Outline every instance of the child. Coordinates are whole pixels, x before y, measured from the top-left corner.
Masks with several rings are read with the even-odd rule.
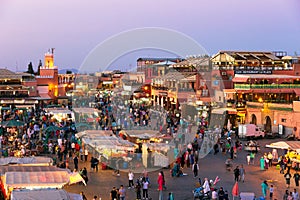
[[[272,184],[269,189],[270,196],[270,200],[272,200],[273,196],[274,189]]]
[[[170,192],[168,196],[168,200],[174,200],[174,197],[172,192]]]

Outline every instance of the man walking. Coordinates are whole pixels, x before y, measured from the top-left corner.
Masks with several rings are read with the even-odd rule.
[[[298,172],[299,171],[296,171],[293,177],[295,181],[295,185],[298,187],[299,186],[299,182],[300,176]]]
[[[78,158],[76,154],[75,154],[73,158],[74,166],[74,167],[76,170],[77,172],[78,170]]]
[[[124,187],[123,186],[122,184],[119,189],[119,194],[120,200],[125,200],[126,195],[126,191]]]
[[[88,155],[89,153],[87,148],[85,148],[84,152],[84,156],[85,160],[84,159],[85,163],[88,159]]]
[[[299,200],[299,195],[296,189],[294,189],[294,191],[292,193],[293,200]]]
[[[128,174],[128,178],[129,182],[128,181],[129,184],[128,189],[131,189],[129,188],[134,187],[134,181],[133,183],[134,176],[133,172],[130,170]]]
[[[243,183],[245,179],[245,168],[244,170],[243,166],[242,164],[239,170],[239,175],[240,173],[239,177],[240,175],[240,179]]]
[[[148,191],[149,183],[147,179],[143,177],[142,184],[143,198],[144,199],[148,199]]]
[[[192,166],[192,170],[194,174],[194,177],[195,179],[198,175],[199,167],[198,163],[194,162],[194,164]]]
[[[236,166],[236,168],[234,170],[234,179],[235,181],[239,181],[240,171],[238,166]]]

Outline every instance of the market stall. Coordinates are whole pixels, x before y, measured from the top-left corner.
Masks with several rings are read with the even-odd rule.
[[[296,151],[300,153],[300,142],[298,141],[282,141],[278,142],[272,143],[268,145],[266,145],[266,147],[276,149],[284,149],[288,150],[288,149]]]
[[[130,142],[137,143],[142,143],[150,140],[154,138],[156,138],[159,133],[159,131],[149,130],[122,130],[119,132],[119,136],[122,137],[123,137],[123,134]]]
[[[75,121],[75,117],[74,112],[73,112],[70,110],[66,108],[47,108],[46,111],[46,115],[50,115],[51,117],[51,119],[55,120],[61,122],[59,121],[66,120],[70,120]]]
[[[4,176],[1,179],[2,183],[1,185],[5,192],[4,196],[9,196],[10,193],[15,189],[50,189],[48,188],[56,189],[56,188],[60,189],[69,182],[70,176],[69,172],[63,171],[54,171],[50,172],[6,172]]]
[[[93,108],[85,107],[80,107],[78,108],[73,108],[73,109],[75,116],[76,122],[87,122],[91,123],[92,122],[96,122],[96,120],[95,119],[99,117],[101,113],[101,111],[97,109]]]
[[[298,141],[282,141],[278,142],[272,143],[268,145],[265,146],[267,147],[275,149],[285,149],[287,152],[285,156],[289,158],[292,162],[292,168],[296,168],[299,169],[300,167],[300,142]]]
[[[245,151],[254,151],[256,152],[260,150],[260,146],[257,141],[250,140],[250,141],[245,143],[244,148]]]
[[[52,158],[46,157],[42,157],[40,156],[36,157],[32,156],[34,157],[21,157],[23,158],[15,157],[8,157],[0,158],[0,166],[9,165],[15,165],[26,166],[24,165],[31,166],[49,166],[53,164],[53,162]]]
[[[134,152],[137,147],[137,145],[128,141],[115,136],[112,132],[113,131],[92,130],[85,130],[87,131],[80,132],[76,134],[76,137],[81,138],[82,141],[84,145],[87,145],[97,152],[97,154],[101,154],[102,156],[108,160],[112,157],[122,157],[127,156],[128,152]]]
[[[62,189],[45,189],[41,190],[16,190],[12,191],[11,196],[11,200],[21,200],[25,199],[36,200],[40,200],[42,196],[43,198],[41,199],[46,200],[82,200],[82,198],[80,194],[69,193]]]
[[[171,145],[173,144],[165,143],[144,143],[142,146],[142,155],[143,165],[146,167],[166,167],[171,163],[170,160],[173,156],[171,154],[171,148],[172,150],[175,146]]]
[[[55,166],[27,166],[11,165],[8,165],[4,166],[0,166],[0,176],[4,175],[7,172],[38,172],[47,171],[51,172],[56,171],[65,171],[69,173],[71,173],[69,169],[63,168],[59,168]]]

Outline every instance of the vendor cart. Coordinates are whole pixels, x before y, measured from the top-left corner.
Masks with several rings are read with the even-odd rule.
[[[244,150],[247,151],[259,151],[260,150],[260,146],[259,146],[258,142],[250,140],[251,141],[247,142],[244,146]]]

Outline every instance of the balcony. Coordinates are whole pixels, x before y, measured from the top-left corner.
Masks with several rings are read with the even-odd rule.
[[[234,89],[241,90],[258,89],[298,89],[300,88],[300,84],[234,84]]]
[[[196,91],[192,88],[178,88],[178,92],[194,92]]]
[[[292,111],[293,109],[293,105],[292,103],[284,104],[277,102],[272,103],[266,102],[265,103],[261,102],[247,102],[247,107],[250,108],[259,108],[257,109],[267,108],[269,110],[275,110],[288,111]]]
[[[1,98],[20,98],[29,97],[29,92],[27,91],[10,91],[0,90],[0,94]]]

